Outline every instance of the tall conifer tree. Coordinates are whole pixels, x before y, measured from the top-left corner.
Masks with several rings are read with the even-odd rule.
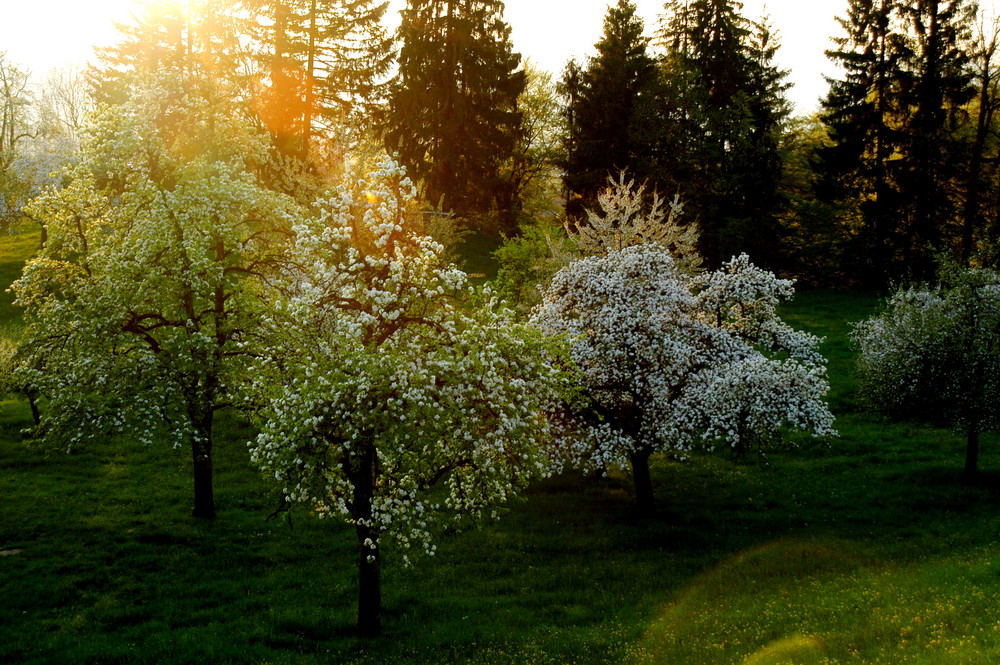
[[[846,14],[837,20],[845,34],[832,39],[838,48],[827,51],[827,56],[843,70],[842,78],[829,78],[830,88],[823,102],[822,120],[829,130],[831,144],[819,151],[823,181],[820,194],[828,200],[852,198],[858,201],[859,224],[855,254],[858,258],[857,272],[862,282],[871,285],[883,283],[895,263],[896,229],[901,203],[898,168],[894,157],[900,148],[902,140],[900,129],[905,113],[898,96],[904,52],[904,38],[896,19],[897,0],[850,0]]]
[[[957,216],[951,191],[963,159],[955,130],[973,93],[967,53],[968,27],[975,13],[975,5],[964,0],[850,0],[846,15],[838,20],[845,33],[834,40],[838,47],[826,54],[844,70],[843,77],[830,80],[830,90],[824,102],[823,120],[830,130],[831,145],[820,152],[826,198],[853,202],[858,214],[857,232],[860,279],[871,286],[884,285],[889,279],[910,276],[925,280],[933,275],[932,254],[955,235],[949,227]]]
[[[902,18],[910,24],[908,62],[902,90],[902,101],[910,109],[904,146],[905,164],[900,178],[906,205],[904,257],[909,270],[919,279],[930,279],[935,275],[933,254],[950,232],[941,228],[957,214],[951,199],[950,184],[958,175],[962,158],[956,133],[957,115],[966,113],[963,108],[974,96],[967,50],[971,39],[970,27],[977,7],[966,0],[918,0],[900,5]]]
[[[329,137],[343,134],[345,128],[369,125],[385,96],[385,78],[392,64],[394,43],[382,24],[388,3],[377,0],[243,0],[254,16],[252,23],[261,51],[258,58],[264,84],[259,87],[256,104],[259,113],[286,153],[307,158],[313,136]]]
[[[649,173],[639,172],[640,156],[647,150],[640,139],[645,121],[640,112],[644,107],[641,100],[652,93],[656,78],[655,62],[647,52],[648,39],[643,36],[644,27],[642,19],[636,15],[636,6],[629,0],[618,0],[617,4],[608,8],[600,41],[595,46],[599,54],[590,59],[579,74],[567,111],[569,142],[564,181],[569,194],[568,206],[571,214],[578,214],[583,206],[592,203],[600,189],[606,186],[607,178],[627,169],[640,178],[648,177]],[[569,82],[573,70],[568,69],[565,81]]]
[[[106,103],[123,103],[130,95],[130,90],[136,78],[151,74],[177,73],[191,85],[197,82],[202,89],[224,81],[233,90],[244,89],[248,70],[243,64],[238,21],[232,0],[163,0],[145,5],[133,23],[119,26],[122,38],[117,45],[98,50],[98,62],[88,70],[87,78],[96,101]]]
[[[674,114],[697,123],[698,132],[691,137],[698,144],[687,153],[693,155],[690,182],[695,189],[684,192],[689,213],[701,226],[701,250],[709,266],[717,266],[735,254],[747,251],[760,265],[776,266],[779,229],[776,215],[782,202],[778,193],[782,164],[778,148],[780,135],[789,109],[784,93],[788,86],[784,80],[786,73],[773,64],[778,42],[767,22],[753,23],[741,15],[742,3],[735,0],[675,0],[666,5],[667,15],[661,37],[667,52],[663,74],[674,89],[692,88],[698,92],[686,92],[686,103],[697,105]]]
[[[518,69],[521,56],[514,52],[510,41],[510,29],[503,17],[503,0],[408,0],[399,31],[400,47],[398,75],[392,85],[385,132],[386,145],[418,181],[424,198],[448,211],[464,216],[479,216],[494,208],[501,165],[510,158],[522,120],[516,101],[526,85],[524,73]]]
[[[977,243],[983,240],[992,247],[1000,247],[1000,228],[995,220],[991,225],[986,223],[991,191],[996,189],[990,184],[997,182],[997,136],[995,130],[995,120],[1000,109],[1000,72],[997,61],[1000,50],[1000,18],[994,18],[991,23],[983,22],[978,29],[972,54],[972,74],[977,97],[974,104],[975,127],[972,133],[964,179],[964,195],[962,205],[962,225],[961,256],[963,263],[967,263],[971,257]]]

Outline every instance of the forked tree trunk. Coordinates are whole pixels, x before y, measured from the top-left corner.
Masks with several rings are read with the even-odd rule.
[[[649,516],[655,513],[655,502],[650,472],[649,461],[652,451],[647,447],[642,447],[638,451],[630,453],[630,457],[638,514],[642,516]]]

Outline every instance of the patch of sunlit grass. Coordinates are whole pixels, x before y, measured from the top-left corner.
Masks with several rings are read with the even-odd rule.
[[[6,290],[20,276],[24,263],[38,251],[41,240],[41,231],[37,229],[32,229],[9,235],[0,236],[0,325],[8,327],[20,324],[20,309],[13,306],[14,294]]]
[[[934,662],[992,663],[1000,660],[996,614],[1000,599],[994,567],[1000,560],[1000,549],[993,545],[936,560],[901,566],[861,555],[856,546],[832,543],[782,541],[736,556],[691,581],[651,625],[645,641],[645,663],[743,663],[747,665]]]

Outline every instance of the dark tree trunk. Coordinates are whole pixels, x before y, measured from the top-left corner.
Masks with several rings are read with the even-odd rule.
[[[194,500],[193,517],[204,518],[210,519],[216,516],[214,500],[213,477],[212,444],[209,431],[208,438],[192,443],[194,482]]]
[[[652,451],[648,447],[644,447],[630,454],[637,508],[639,515],[644,516],[651,516],[655,511],[655,502],[650,472],[649,461]]]
[[[24,392],[26,397],[32,414],[33,422],[37,430],[41,425],[41,419],[40,412],[37,401],[37,391],[30,389]]]
[[[979,428],[975,425],[970,425],[967,432],[967,443],[964,473],[966,479],[971,480],[976,478],[978,474],[978,461],[980,444],[979,439]]]
[[[193,517],[211,519],[216,516],[214,498],[212,448],[212,435],[214,414],[212,394],[200,394],[193,403],[189,403],[189,413],[195,426],[195,436],[191,443],[193,462],[194,500]]]
[[[378,532],[371,527],[372,505],[375,490],[376,464],[376,449],[374,443],[370,442],[361,454],[360,466],[353,480],[355,494],[352,513],[356,520],[356,532],[358,544],[359,587],[357,627],[359,636],[363,638],[372,638],[381,635],[381,605],[380,552],[378,548]]]
[[[376,537],[372,537],[371,528],[357,526],[358,546],[359,586],[357,627],[359,636],[363,638],[372,638],[381,635],[381,599],[380,554]],[[375,550],[365,543],[368,538],[376,545]]]

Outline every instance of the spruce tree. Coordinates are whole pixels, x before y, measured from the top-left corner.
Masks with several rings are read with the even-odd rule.
[[[400,51],[397,76],[392,84],[384,136],[387,148],[394,152],[419,184],[423,198],[445,210],[466,217],[481,216],[495,207],[501,166],[511,157],[522,119],[516,101],[526,85],[524,73],[518,69],[521,56],[514,52],[510,41],[510,29],[503,19],[503,0],[408,0],[399,30]]]
[[[824,180],[823,195],[829,200],[854,201],[859,220],[857,226],[859,273],[863,282],[878,287],[897,277],[931,278],[933,271],[932,253],[956,239],[950,227],[958,219],[951,194],[961,170],[963,148],[956,133],[972,95],[967,52],[968,27],[976,8],[964,0],[850,0],[847,15],[838,19],[846,35],[834,39],[838,47],[826,54],[845,71],[842,79],[830,79],[830,90],[823,104],[823,120],[829,128],[831,145],[820,152]]]
[[[745,42],[748,76],[741,99],[744,109],[745,128],[741,133],[743,140],[736,145],[732,161],[736,166],[733,196],[727,199],[723,218],[728,226],[723,230],[720,245],[724,259],[738,252],[746,252],[762,265],[777,267],[780,262],[781,231],[778,221],[778,214],[785,204],[780,188],[783,166],[780,144],[791,107],[784,95],[790,85],[785,80],[788,71],[779,69],[774,61],[779,45],[776,34],[766,18],[753,24]]]
[[[975,39],[975,47],[972,53],[972,69],[976,98],[973,105],[974,111],[975,127],[969,140],[968,157],[964,177],[962,212],[961,258],[963,263],[968,263],[972,256],[976,243],[984,240],[992,248],[1000,247],[1000,229],[997,224],[987,225],[987,211],[991,182],[997,182],[997,137],[994,124],[1000,105],[1000,72],[997,68],[997,56],[1000,49],[1000,19],[994,18],[991,25],[981,24]]]
[[[742,3],[732,0],[676,0],[668,4],[661,40],[667,51],[662,71],[667,89],[687,90],[680,106],[675,106],[673,117],[686,119],[692,148],[674,152],[693,166],[687,181],[692,188],[682,193],[688,212],[701,227],[701,250],[710,268],[736,254],[748,251],[759,264],[775,268],[779,235],[777,213],[782,203],[777,191],[781,177],[780,136],[787,113],[785,73],[773,63],[778,41],[766,22],[752,23],[741,14]]]
[[[234,89],[243,89],[246,85],[246,68],[241,65],[242,48],[240,44],[239,26],[233,0],[164,0],[144,5],[132,24],[118,25],[122,38],[117,45],[97,50],[99,58],[86,75],[96,102],[118,104],[128,99],[135,79],[150,74],[177,73],[192,86],[197,81],[201,90],[221,82]]]
[[[906,242],[904,255],[907,267],[918,278],[928,280],[934,276],[933,254],[950,233],[942,227],[956,216],[950,193],[951,183],[958,177],[961,160],[959,140],[954,129],[965,112],[964,107],[974,95],[969,68],[970,26],[977,8],[965,0],[919,0],[899,5],[902,17],[910,25],[906,73],[901,90],[902,103],[910,109],[904,144],[904,165],[900,179],[903,197],[907,201],[904,232]]]
[[[649,174],[636,171],[645,148],[639,140],[647,120],[638,113],[644,106],[640,101],[651,93],[657,77],[654,59],[647,53],[648,39],[643,36],[644,27],[642,19],[636,15],[636,6],[629,0],[620,0],[608,9],[601,39],[595,44],[598,54],[589,60],[581,72],[568,109],[569,148],[566,160],[564,182],[568,193],[568,209],[571,214],[579,214],[584,206],[592,204],[599,190],[605,187],[608,177],[627,169],[636,177],[645,178]],[[567,70],[567,82],[573,70]]]
[[[250,24],[260,51],[257,56],[262,82],[256,96],[257,110],[285,153],[308,159],[312,138],[341,137],[349,128],[364,128],[377,113],[384,96],[384,80],[392,64],[393,44],[382,23],[388,3],[375,0],[243,0],[252,15]]]
[[[819,151],[819,165],[823,178],[819,193],[827,201],[850,199],[858,201],[859,222],[856,231],[857,245],[854,252],[858,262],[856,269],[862,283],[873,286],[882,284],[898,263],[896,229],[901,203],[898,168],[894,157],[900,149],[903,139],[900,129],[905,113],[897,94],[901,79],[904,39],[895,20],[898,0],[850,0],[846,15],[837,19],[845,34],[832,39],[838,48],[826,51],[828,58],[841,68],[843,75],[840,79],[828,78],[830,88],[822,103],[822,119],[828,130],[831,144]]]

